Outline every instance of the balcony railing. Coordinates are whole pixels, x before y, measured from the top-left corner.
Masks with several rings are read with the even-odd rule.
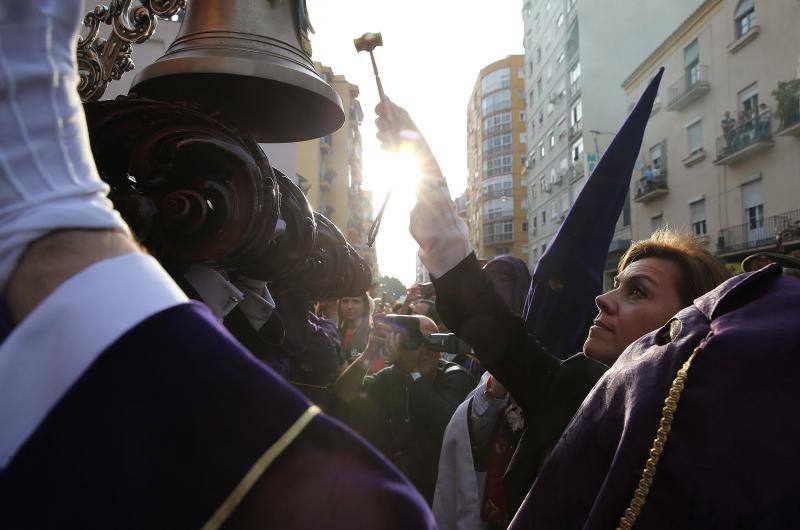
[[[800,209],[769,217],[755,218],[750,222],[721,230],[718,242],[718,250],[720,254],[731,254],[749,252],[762,247],[775,247],[779,241],[783,244],[800,241]]]
[[[581,94],[579,82],[577,79],[576,81],[570,83],[568,90],[568,100],[571,101],[578,97]]]
[[[643,203],[648,202],[654,199],[667,194],[669,190],[667,182],[667,175],[665,169],[659,169],[657,174],[644,175],[638,181],[638,186],[634,201]]]
[[[512,148],[512,144],[503,145],[495,146],[483,149],[484,156],[498,154],[505,152],[511,152]]]
[[[512,127],[511,123],[500,123],[486,128],[484,132],[485,137],[491,136],[499,133],[511,131]]]
[[[680,110],[686,107],[694,101],[702,96],[710,90],[710,84],[708,80],[708,67],[705,65],[697,65],[687,70],[684,76],[670,86],[668,90],[668,111]]]
[[[489,234],[485,234],[483,240],[485,245],[504,243],[513,241],[513,232],[503,232],[505,233]]]
[[[485,178],[504,175],[511,175],[513,170],[512,164],[507,166],[501,166],[485,170],[483,173]]]
[[[798,101],[797,107],[794,108],[793,111],[786,116],[781,116],[779,130],[774,134],[784,136],[800,136],[800,93],[796,97]]]
[[[513,211],[493,211],[489,212],[484,215],[483,220],[484,224],[492,222],[492,223],[500,221],[509,221],[513,219]]]
[[[508,198],[512,198],[513,194],[513,188],[503,188],[501,189],[493,189],[486,191],[482,194],[482,198],[483,202],[495,199]]]
[[[732,165],[766,150],[771,148],[774,144],[771,131],[771,122],[769,118],[765,119],[755,117],[740,126],[732,128],[722,136],[717,138],[717,158],[714,163],[718,165]]]
[[[569,125],[568,132],[568,141],[572,141],[580,135],[582,131],[582,120],[574,124]]]

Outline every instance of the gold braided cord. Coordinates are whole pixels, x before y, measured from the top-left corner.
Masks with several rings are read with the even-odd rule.
[[[300,434],[316,415],[322,411],[316,406],[312,404],[279,439],[263,453],[210,519],[202,528],[202,530],[218,530],[238,506],[249,491],[270,465]]]
[[[701,347],[696,347],[690,356],[678,371],[669,391],[663,408],[659,426],[641,477],[628,507],[620,520],[617,530],[631,530],[640,514],[653,482],[656,469],[668,437],[679,401],[684,388],[689,368],[697,354],[701,351]]]

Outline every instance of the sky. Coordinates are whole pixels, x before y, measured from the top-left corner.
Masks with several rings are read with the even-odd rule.
[[[373,190],[373,208],[376,213],[389,187],[393,191],[376,244],[381,274],[397,277],[408,287],[414,282],[417,245],[408,232],[408,215],[414,203],[413,165],[381,150],[375,135],[374,110],[378,97],[369,54],[356,52],[352,40],[367,32],[381,32],[385,46],[376,49],[375,55],[384,89],[388,97],[408,110],[438,158],[454,198],[465,189],[467,169],[466,146],[466,111],[469,98],[480,70],[487,65],[508,55],[523,53],[522,0],[407,0],[400,2],[381,0],[307,0],[310,19],[315,31],[311,38],[314,58],[360,87],[360,100],[365,116],[362,126],[364,187]]]

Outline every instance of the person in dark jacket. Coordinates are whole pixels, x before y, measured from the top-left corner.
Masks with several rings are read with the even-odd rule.
[[[393,105],[390,123],[383,105],[378,105],[380,138],[388,137],[390,128],[412,131],[402,137],[414,139],[423,174],[417,202],[411,214],[410,230],[420,245],[420,257],[432,276],[437,295],[437,307],[444,322],[462,339],[469,343],[486,369],[509,391],[526,415],[526,428],[504,479],[510,515],[521,503],[551,449],[597,380],[631,342],[664,324],[673,314],[728,277],[727,270],[692,239],[666,232],[629,250],[621,262],[617,284],[612,291],[596,298],[597,312],[582,352],[561,360],[564,351],[553,352],[548,349],[575,344],[585,323],[575,318],[592,310],[584,305],[588,288],[601,276],[608,245],[619,212],[585,217],[601,201],[590,193],[607,188],[615,193],[607,205],[622,204],[654,96],[660,72],[591,176],[573,208],[537,269],[551,267],[554,275],[545,279],[543,291],[534,273],[533,312],[545,319],[533,323],[513,314],[497,294],[470,247],[465,223],[457,215],[444,179],[432,153],[405,110]],[[572,292],[573,296],[558,298],[558,292]],[[590,245],[591,254],[585,254],[582,244]],[[539,339],[548,339],[545,347]],[[550,291],[553,295],[537,296]]]
[[[409,350],[393,327],[378,321],[373,329],[367,350],[346,369],[334,386],[333,391],[336,397],[353,409],[350,417],[357,416],[357,428],[400,468],[428,502],[432,502],[438,467],[438,461],[445,429],[455,410],[476,384],[473,378],[462,366],[441,360],[439,353],[431,350],[425,345]],[[364,377],[371,358],[383,347],[391,365],[374,374]],[[426,316],[414,315],[419,322],[419,329],[425,337],[438,331],[435,323]]]

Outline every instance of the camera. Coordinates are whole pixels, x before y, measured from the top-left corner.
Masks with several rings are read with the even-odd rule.
[[[434,333],[426,338],[422,333],[419,326],[419,319],[413,316],[392,314],[383,317],[383,321],[391,326],[394,330],[400,334],[400,346],[407,350],[415,350],[419,348],[423,345],[434,351],[445,352],[455,354],[469,354],[471,351],[471,347],[452,333]]]

